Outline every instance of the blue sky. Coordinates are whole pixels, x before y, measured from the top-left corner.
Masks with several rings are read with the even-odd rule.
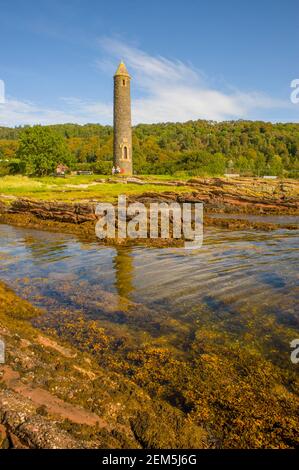
[[[112,76],[120,59],[124,59],[132,76],[132,113],[134,122],[185,121],[189,119],[254,119],[299,122],[299,105],[290,103],[291,80],[299,77],[299,0],[238,0],[153,0],[149,2],[132,0],[97,1],[65,0],[14,1],[0,0],[0,79],[5,82],[6,102],[0,105],[0,125],[12,125],[41,123],[86,122],[112,123]]]

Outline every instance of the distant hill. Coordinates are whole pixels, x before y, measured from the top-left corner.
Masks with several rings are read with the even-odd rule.
[[[174,174],[178,175],[182,173],[191,175],[213,175],[222,174],[226,171],[252,175],[272,174],[293,177],[299,176],[299,124],[291,123],[279,123],[275,124],[259,121],[234,121],[218,122],[200,120],[181,123],[140,124],[133,128],[133,148],[134,168],[137,173]],[[113,131],[113,127],[96,124],[79,125],[75,123],[50,126],[65,138],[74,158],[74,163],[77,167],[89,169],[103,173],[109,173],[111,168]],[[18,144],[18,138],[24,127],[9,128],[0,127],[0,160],[9,160],[15,158]]]

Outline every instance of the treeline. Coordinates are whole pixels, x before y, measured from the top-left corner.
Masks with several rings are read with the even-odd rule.
[[[299,124],[278,124],[250,121],[238,121],[216,122],[199,120],[182,123],[169,123],[135,126],[133,130],[133,155],[135,172],[141,174],[166,174],[179,176],[180,174],[197,175],[220,175],[226,172],[261,176],[265,174],[292,177],[299,177]],[[62,124],[64,125],[45,126],[64,141],[70,157],[68,161],[71,169],[90,169],[99,173],[110,174],[112,165],[112,156],[113,130],[111,126],[103,126],[96,124],[87,124],[82,126],[74,124]],[[0,126],[0,174],[27,171],[20,161],[19,143],[26,131],[26,127],[6,128]]]

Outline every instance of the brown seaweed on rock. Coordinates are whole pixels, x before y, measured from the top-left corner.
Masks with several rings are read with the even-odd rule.
[[[43,313],[17,296],[1,282],[0,284],[0,334],[6,345],[6,364],[0,366],[0,443],[2,447],[77,448],[134,448],[147,447],[160,448],[205,447],[207,443],[206,432],[194,423],[190,425],[183,412],[160,400],[152,398],[132,381],[121,374],[104,369],[98,365],[93,356],[74,347],[68,342],[59,340],[53,332],[51,336],[42,334],[26,320]],[[107,346],[104,334],[101,328],[96,328],[97,338],[101,337],[104,342],[99,344],[100,349]]]

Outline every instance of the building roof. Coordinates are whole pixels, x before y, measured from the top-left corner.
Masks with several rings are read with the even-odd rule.
[[[114,76],[126,76],[130,78],[130,76],[127,70],[126,66],[123,61],[121,61],[118,67]]]
[[[57,169],[61,169],[66,170],[64,169],[69,169],[67,165],[62,164],[58,164],[56,168]]]

